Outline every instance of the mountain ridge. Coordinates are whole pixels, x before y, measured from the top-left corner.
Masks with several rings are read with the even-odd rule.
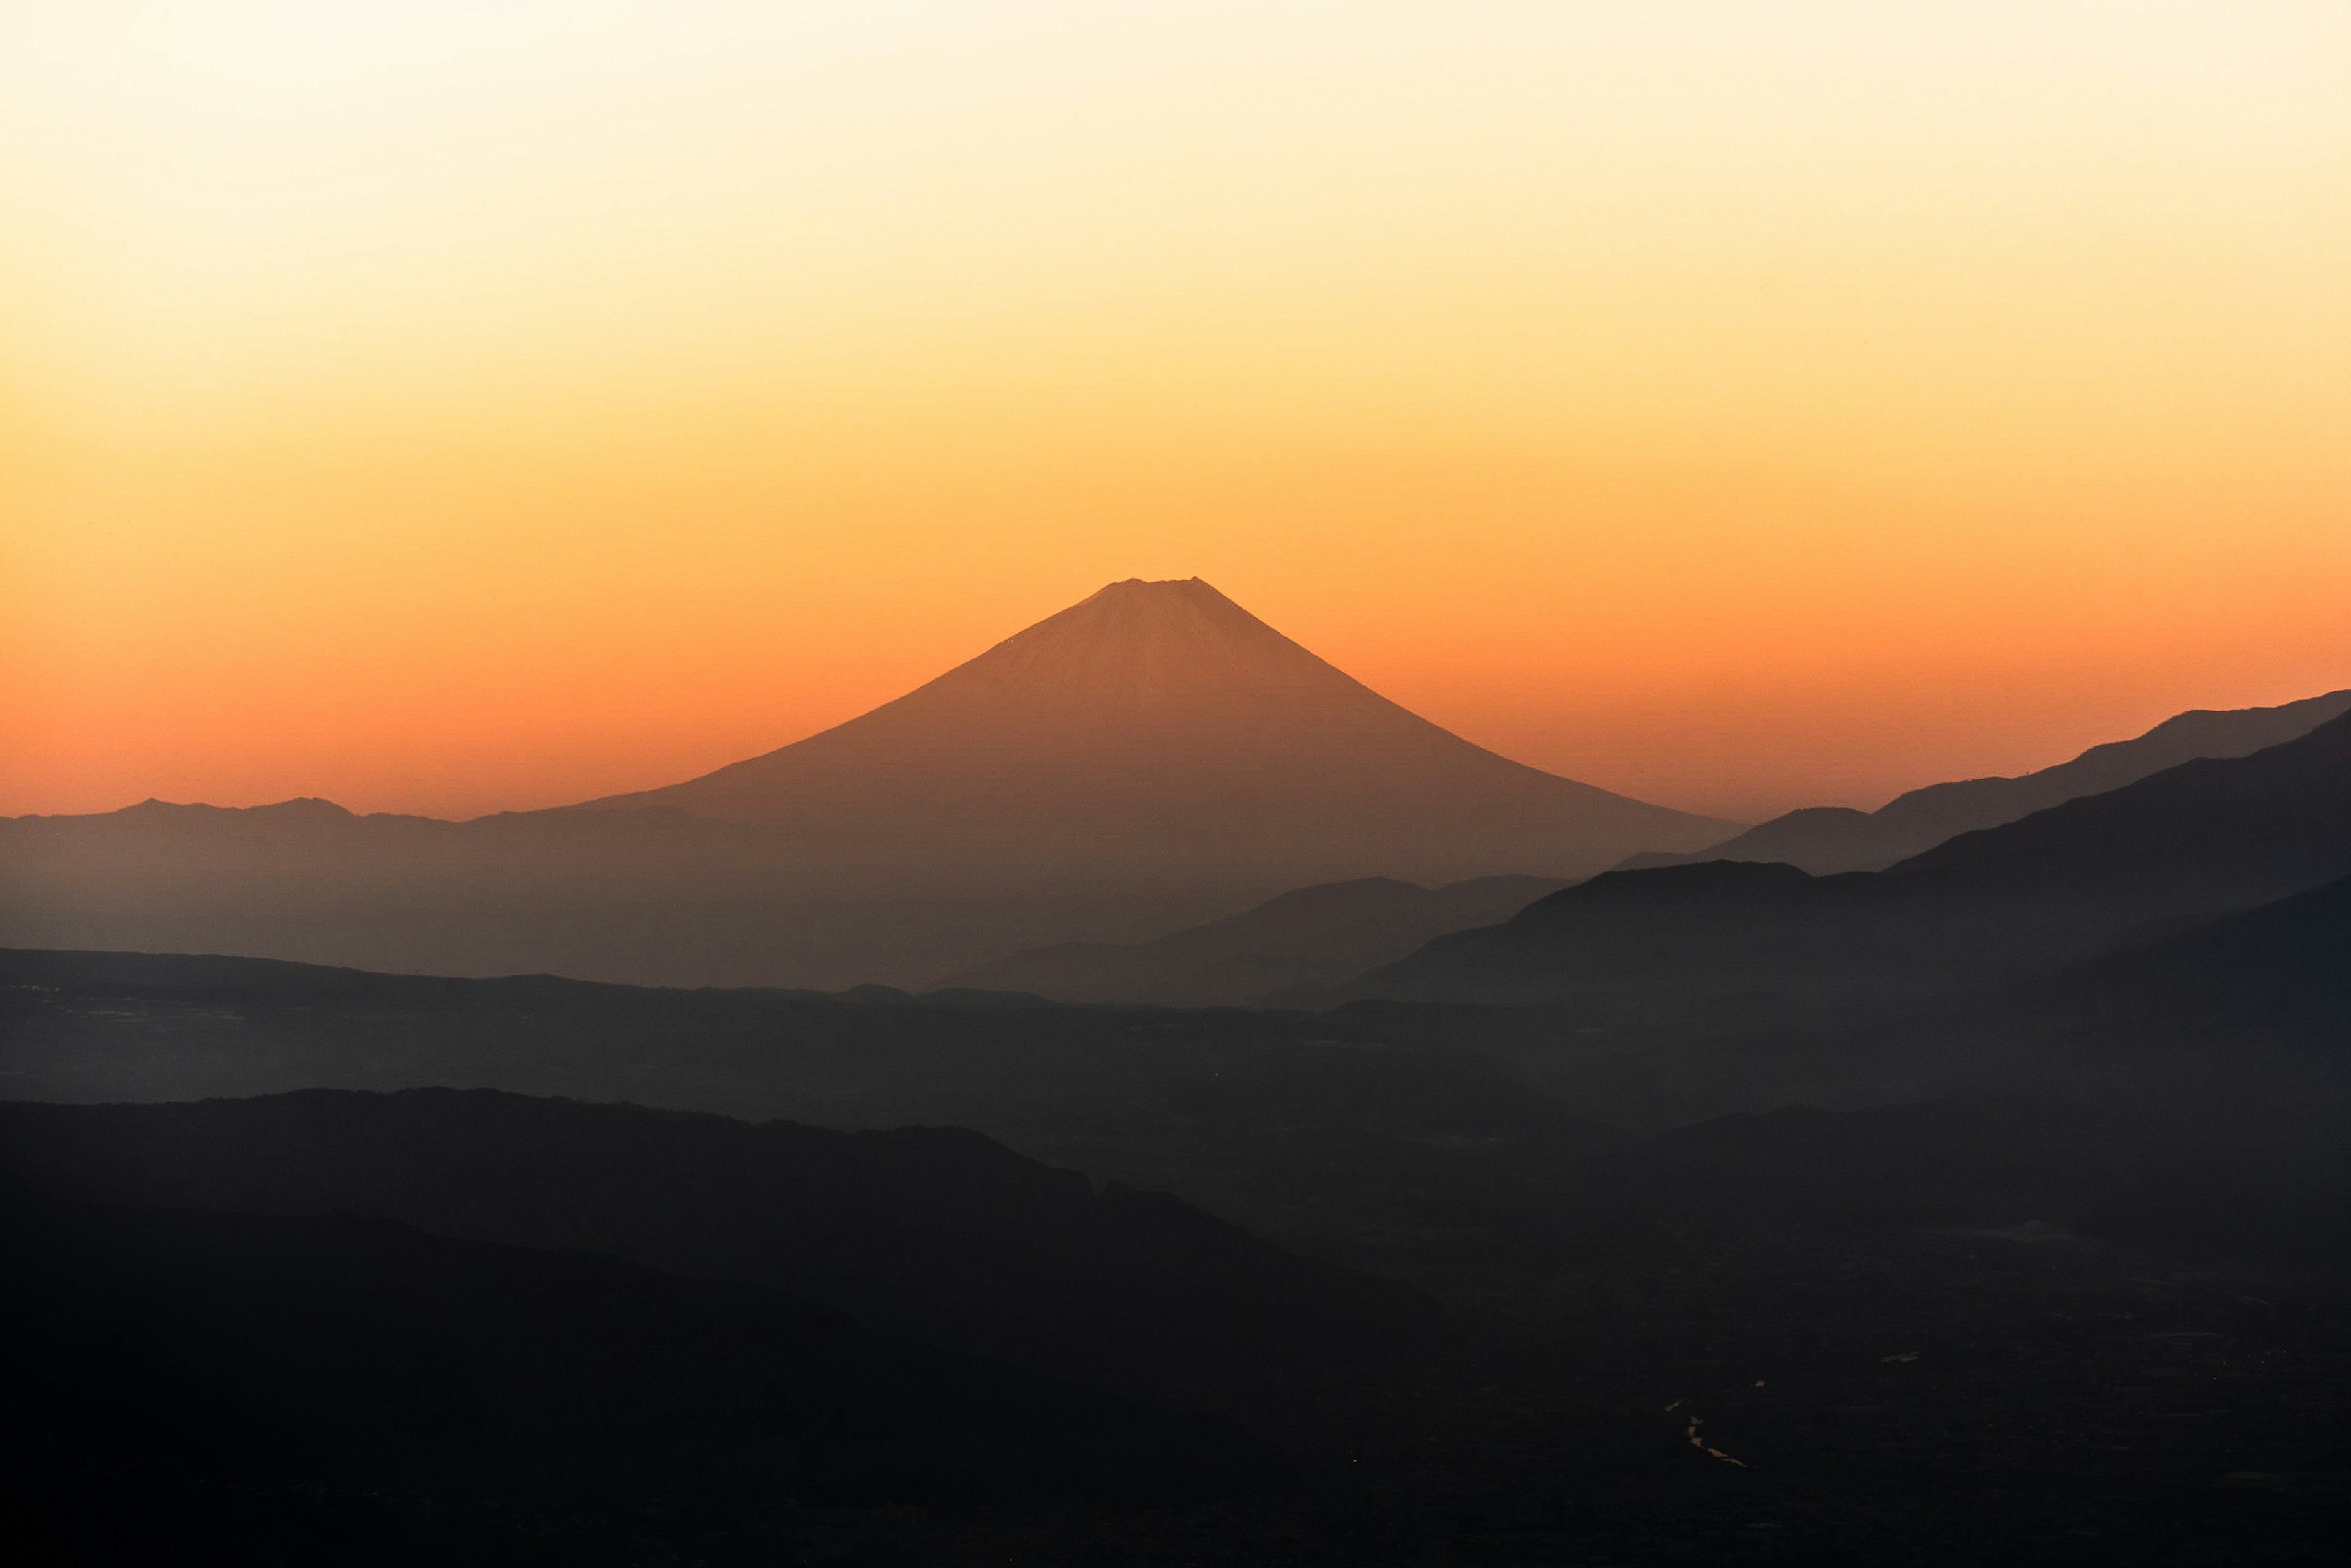
[[[1791,864],[1723,860],[1610,873],[1534,903],[1507,924],[1450,935],[1358,982],[1357,994],[1436,1000],[1513,1000],[1635,984],[1710,989],[1753,988],[1818,999],[1905,993],[2090,956],[2168,922],[2218,915],[2291,895],[2351,871],[2351,712],[2293,739],[2237,758],[2195,758],[2103,794],[2076,798],[2003,825],[1964,833],[1884,871],[1815,877]]]
[[[951,977],[946,986],[1034,994],[1064,1002],[1102,1002],[1173,1006],[1314,1006],[1323,990],[1342,985],[1372,967],[1404,956],[1433,936],[1503,918],[1562,885],[1559,879],[1494,875],[1430,889],[1388,878],[1368,878],[1296,889],[1238,914],[1134,944],[1071,943],[1023,951]]]
[[[1907,791],[1873,812],[1841,807],[1809,807],[1784,813],[1718,845],[1688,853],[1644,852],[1612,869],[1633,870],[1711,860],[1783,862],[1817,875],[1882,870],[1963,832],[2001,825],[2071,800],[2109,791],[2196,758],[2237,758],[2296,737],[2351,709],[2351,688],[2272,706],[2226,710],[2191,709],[2172,716],[2136,737],[2093,746],[2068,761],[2022,775],[1946,781]]]

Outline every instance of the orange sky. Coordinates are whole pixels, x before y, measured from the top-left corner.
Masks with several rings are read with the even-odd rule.
[[[2188,706],[2281,702],[2351,678],[2351,9],[2329,4],[2068,2],[1036,5],[80,4],[0,10],[0,812],[107,810],[149,795],[246,804],[300,793],[445,815],[551,803],[675,779],[846,718],[1116,578],[1197,575],[1397,700],[1514,757],[1667,804],[1744,817],[2050,762]]]

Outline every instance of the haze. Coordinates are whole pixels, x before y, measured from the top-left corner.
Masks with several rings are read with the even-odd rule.
[[[1512,758],[1670,807],[1739,820],[2051,763],[2187,708],[2282,703],[2351,681],[2351,15],[2336,5],[2005,5],[1168,6],[13,5],[0,21],[0,813],[106,810],[151,795],[238,805],[298,795],[447,815],[549,805],[686,779],[862,713],[1113,580],[1202,576],[1386,696]]]

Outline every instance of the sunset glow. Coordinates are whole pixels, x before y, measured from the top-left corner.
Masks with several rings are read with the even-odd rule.
[[[2050,763],[2188,707],[2283,703],[2351,680],[2351,9],[2323,3],[1182,5],[465,5],[410,4],[14,5],[0,18],[0,813],[108,810],[150,795],[235,804],[320,794],[356,809],[471,815],[666,784],[845,720],[1116,579],[1198,577],[1395,701],[1520,760],[1672,807],[1744,819]]]

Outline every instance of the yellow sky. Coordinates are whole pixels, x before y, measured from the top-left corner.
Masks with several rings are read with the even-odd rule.
[[[0,811],[108,809],[150,794],[239,803],[299,794],[458,814],[658,784],[790,739],[883,699],[1115,577],[1198,575],[1393,696],[1511,756],[1672,804],[1744,816],[2051,761],[2187,706],[2288,700],[2351,679],[2351,9],[2338,4],[1673,3],[1479,5],[0,5]]]

